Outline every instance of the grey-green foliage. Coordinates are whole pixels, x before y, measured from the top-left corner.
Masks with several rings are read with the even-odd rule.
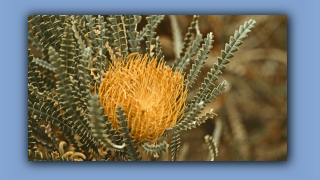
[[[111,15],[109,19],[112,24],[111,27],[113,31],[113,35],[115,39],[114,42],[116,46],[119,50],[120,51],[122,56],[126,56],[128,55],[128,51],[127,38],[125,26],[123,20],[124,22],[124,17],[121,15]]]
[[[98,45],[98,44],[95,33],[94,31],[96,30],[95,23],[95,18],[90,15],[85,15],[85,20],[86,18],[85,24],[86,30],[83,32],[87,32],[88,38],[90,38],[91,42],[91,46],[93,47],[97,47]]]
[[[187,89],[190,90],[202,68],[205,61],[208,57],[207,55],[210,53],[211,46],[214,41],[213,40],[212,41],[213,37],[212,33],[209,33],[204,41],[204,44],[203,44],[201,49],[200,50],[197,59],[196,59],[194,64],[193,64],[189,74],[187,76]],[[185,68],[185,64],[182,65],[177,67],[180,68],[186,69]],[[196,46],[191,46],[195,48],[198,46],[194,45]],[[191,50],[190,55],[192,51],[192,47]],[[197,43],[197,41],[194,42]]]
[[[142,150],[146,153],[151,154],[155,154],[155,155],[159,154],[163,152],[167,152],[168,146],[169,145],[165,142],[161,143],[157,145],[154,145],[144,144],[140,146]]]
[[[107,49],[105,45],[106,41],[107,43],[107,38],[105,37],[106,31],[105,24],[103,16],[100,16],[99,14],[98,18],[97,27],[98,38],[96,38],[96,40],[98,43],[97,47],[96,48],[97,53],[96,54],[97,61],[94,63],[94,67],[98,68],[97,69],[97,74],[98,78],[97,82],[99,86],[101,82],[103,77],[102,72],[105,67],[105,61],[106,57],[104,54],[106,53]]]
[[[164,15],[158,15],[154,21],[151,21],[151,24],[148,24],[151,26],[146,25],[148,26],[144,27],[142,31],[140,31],[140,33],[138,35],[137,39],[140,41],[142,41],[147,34],[148,31],[152,32],[150,31],[152,31],[151,28],[153,26],[157,27],[158,24],[164,19]],[[152,17],[150,16],[152,15],[148,16],[148,17]]]
[[[194,15],[193,20],[191,23],[191,25],[188,29],[188,31],[184,40],[184,42],[182,46],[182,51],[181,49],[180,57],[175,61],[173,66],[172,69],[175,70],[175,69],[182,70],[181,73],[185,70],[187,65],[189,64],[191,56],[190,54],[196,47],[197,46],[192,46],[190,49],[189,53],[187,53],[187,49],[191,46],[190,45],[192,34],[195,29],[197,22],[198,24],[198,20],[199,16],[198,15]],[[213,41],[208,40],[210,44],[205,44],[210,48]],[[199,40],[195,41],[196,45]],[[212,40],[212,36],[211,34],[211,38]]]
[[[147,27],[148,29],[146,35],[147,39],[146,44],[147,46],[146,51],[149,56],[149,59],[153,58],[151,56],[151,45],[154,43],[155,39],[154,37],[156,33],[155,31],[157,23],[156,18],[158,17],[155,15],[151,15],[146,18],[148,22]]]
[[[36,58],[28,51],[28,159],[43,161],[67,161],[79,159],[89,161],[94,159],[99,161],[123,159],[124,160],[137,161],[141,160],[139,148],[146,153],[157,155],[167,151],[168,146],[167,142],[161,142],[156,145],[151,145],[146,142],[137,142],[133,140],[127,117],[121,107],[117,107],[117,127],[113,127],[113,123],[109,121],[108,116],[104,114],[104,109],[100,107],[100,101],[96,95],[99,91],[99,87],[105,72],[113,61],[112,57],[126,56],[131,53],[141,53],[140,43],[145,39],[147,54],[151,55],[151,48],[155,45],[154,56],[159,61],[164,58],[161,48],[160,38],[155,36],[155,29],[165,15],[155,15],[147,16],[148,24],[138,33],[137,26],[141,19],[141,15],[110,15],[106,19],[102,16],[94,17],[90,15],[31,15],[27,17],[32,26],[32,31],[28,31],[28,39],[37,50],[42,53],[42,59]],[[225,81],[214,88],[214,83],[225,68],[243,40],[254,26],[255,20],[250,20],[238,29],[225,47],[217,62],[208,74],[192,101],[188,104],[181,121],[172,127],[165,130],[163,136],[173,135],[171,149],[172,160],[176,160],[179,150],[181,132],[195,128],[214,116],[213,112],[201,113],[205,106],[222,93],[226,85]],[[197,78],[207,58],[213,43],[213,36],[210,32],[204,42],[198,27],[198,16],[194,16],[182,45],[180,55],[172,67],[182,73],[190,63],[193,63],[189,73],[186,77],[185,87],[189,91]],[[67,148],[60,143],[64,142],[74,148],[73,152],[66,152]],[[214,146],[209,142],[209,147]],[[203,42],[202,47],[198,47]],[[193,59],[197,54],[197,59]]]
[[[28,84],[32,85],[38,88],[42,91],[44,90],[43,83],[43,81],[41,81],[40,71],[37,70],[36,62],[32,60],[34,60],[34,59],[33,55],[30,55],[30,50],[28,50]]]
[[[133,161],[142,161],[140,160],[143,158],[139,157],[139,152],[137,152],[137,146],[135,146],[135,143],[137,142],[134,141],[129,133],[130,133],[131,129],[130,127],[127,127],[128,123],[128,121],[124,119],[126,119],[126,115],[124,113],[124,109],[123,111],[119,105],[116,112],[118,115],[117,119],[119,120],[119,123],[116,123],[120,126],[119,131],[123,132],[121,133],[124,133],[119,135],[123,138],[122,142],[126,145],[125,147],[125,151],[128,155],[128,157],[127,158]]]
[[[128,38],[128,42],[129,42],[131,47],[130,48],[130,52],[132,53],[136,52],[140,52],[140,48],[139,45],[140,43],[137,38],[137,32],[136,27],[137,29],[137,24],[140,22],[141,18],[141,16],[135,15],[126,15],[124,16],[125,22],[125,26],[127,33]]]
[[[216,95],[220,94],[220,91],[224,89],[225,83],[219,85],[215,93],[213,90],[210,94],[211,88],[215,85],[213,84],[217,79],[218,81],[218,76],[222,74],[221,70],[225,69],[227,64],[229,63],[231,58],[234,57],[234,52],[238,51],[238,46],[242,45],[242,40],[247,37],[247,35],[251,30],[254,26],[255,22],[254,20],[248,20],[250,21],[244,23],[244,26],[240,25],[239,31],[237,30],[235,31],[234,36],[235,37],[231,36],[230,39],[229,43],[230,44],[226,43],[225,48],[226,49],[221,51],[221,57],[218,57],[218,62],[214,64],[214,67],[208,73],[204,83],[202,83],[200,88],[196,95],[191,102],[186,111],[190,109],[195,106],[195,104],[201,101],[205,101],[205,104],[209,103],[214,99],[216,98]],[[192,76],[189,78],[192,79]]]
[[[216,143],[213,138],[212,136],[206,135],[205,137],[205,141],[208,147],[209,152],[210,156],[210,161],[214,161],[214,160],[218,155],[218,151]]]
[[[70,24],[66,24],[65,26],[64,35],[62,38],[62,42],[61,47],[59,51],[59,55],[62,61],[62,64],[67,71],[68,75],[69,75],[74,72],[74,66],[73,68],[74,60],[74,47],[73,43],[74,39],[73,37],[72,28]]]
[[[172,161],[175,161],[177,157],[179,148],[180,146],[180,133],[179,131],[175,131],[172,138],[171,151]]]
[[[96,137],[101,143],[103,145],[106,147],[111,147],[119,149],[121,149],[125,146],[124,145],[120,146],[113,143],[112,142],[107,136],[105,133],[107,126],[106,121],[108,120],[108,116],[107,115],[103,115],[104,113],[104,108],[100,108],[100,103],[97,96],[91,96],[89,101],[90,107],[90,117],[91,121],[90,126],[92,128],[91,131],[94,137]]]
[[[39,52],[42,52],[43,50],[43,48],[41,44],[33,34],[32,30],[29,30],[28,33],[28,41],[31,41],[32,45],[32,46],[36,47]]]
[[[36,62],[34,63],[48,70],[52,71],[53,70],[53,66],[47,62],[42,60],[38,58],[34,58],[33,61],[34,62]]]
[[[79,16],[78,18],[74,18],[74,21],[72,23],[72,29],[74,33],[74,36],[77,40],[77,46],[78,44],[80,51],[81,49],[81,53],[84,53],[85,49],[87,45],[85,39],[86,41],[86,39],[81,31],[80,25],[81,27],[81,20]]]
[[[162,49],[161,43],[159,37],[159,35],[156,39],[156,44],[155,48],[157,56],[157,59],[158,63],[161,59],[164,59],[164,55],[162,53],[161,47]]]
[[[200,114],[204,107],[204,102],[199,102],[201,103],[196,104],[194,108],[186,114],[185,113],[184,117],[179,123],[172,127],[168,129],[167,128],[163,135],[163,136],[167,136],[170,135],[175,132],[185,131],[192,128],[192,127],[195,128],[196,126],[196,117]]]

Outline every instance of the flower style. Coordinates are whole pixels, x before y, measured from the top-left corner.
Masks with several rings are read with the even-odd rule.
[[[187,95],[187,91],[185,87],[185,81],[182,75],[178,71],[174,71],[169,67],[165,66],[163,59],[159,62],[154,58],[150,60],[148,56],[137,55],[139,56],[129,56],[125,59],[120,59],[109,67],[109,71],[105,73],[99,89],[99,95],[101,103],[105,110],[104,114],[108,115],[113,127],[115,127],[118,131],[116,107],[120,105],[127,115],[128,125],[131,129],[132,138],[137,142],[148,141],[154,141],[160,137],[161,137],[165,130],[173,126],[182,119],[185,107],[185,102]]]

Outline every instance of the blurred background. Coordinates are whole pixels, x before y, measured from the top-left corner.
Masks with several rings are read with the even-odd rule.
[[[287,16],[281,15],[200,15],[198,22],[200,31],[205,38],[210,31],[214,36],[214,41],[212,49],[200,74],[195,84],[188,95],[188,102],[192,99],[210,70],[217,61],[217,57],[221,57],[221,50],[224,50],[225,43],[229,43],[229,39],[240,26],[246,21],[252,19],[256,21],[255,26],[234,55],[227,67],[219,77],[218,84],[224,80],[227,80],[227,88],[214,100],[204,109],[204,113],[211,110],[218,115],[195,129],[181,132],[181,141],[179,154],[177,160],[196,161],[208,160],[208,152],[206,148],[204,136],[208,134],[214,136],[218,141],[218,155],[216,161],[287,161]],[[172,28],[169,16],[165,16],[164,20],[159,24],[156,30],[161,42],[163,53],[168,64],[172,64],[176,57],[174,50]],[[193,17],[190,15],[177,15],[176,18],[181,31],[182,40],[184,39]],[[144,15],[138,29],[140,30],[147,24]],[[169,155],[161,154],[159,160],[171,160]],[[189,66],[185,73],[189,73],[191,66]],[[166,139],[170,142],[170,138]]]
[[[213,46],[204,66],[188,96],[187,101],[190,102],[213,65],[221,55],[221,51],[234,33],[246,21],[252,19],[256,21],[255,26],[234,55],[227,67],[219,77],[216,85],[224,80],[227,80],[227,88],[202,111],[207,112],[212,109],[218,116],[208,120],[203,124],[195,129],[181,132],[181,143],[177,161],[201,161],[208,160],[208,152],[204,137],[208,135],[213,136],[218,144],[218,155],[215,161],[287,161],[287,155],[287,16],[279,15],[199,15],[199,27],[204,39],[210,31],[214,36]],[[164,20],[159,24],[156,30],[162,45],[162,51],[169,66],[177,57],[174,51],[172,27],[169,15],[165,16]],[[184,39],[193,17],[192,15],[177,15],[176,18],[182,40]],[[162,153],[158,159],[143,154],[143,160],[168,161],[172,160],[170,154]],[[41,54],[29,42],[28,46],[35,57],[41,58]],[[138,27],[139,32],[146,24],[146,16],[142,16],[142,20]],[[145,45],[142,41],[140,50],[145,51]],[[170,136],[161,140],[171,141]],[[189,73],[191,65],[190,64],[185,73]],[[27,29],[31,29],[30,22]]]

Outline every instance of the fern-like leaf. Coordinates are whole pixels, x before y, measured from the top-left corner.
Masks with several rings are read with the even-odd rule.
[[[244,26],[240,25],[239,31],[235,30],[234,37],[232,36],[231,35],[229,44],[225,44],[225,51],[222,51],[221,54],[222,57],[218,57],[218,62],[214,64],[214,67],[208,73],[204,83],[203,82],[199,90],[199,91],[185,110],[185,112],[186,112],[193,107],[194,107],[195,103],[202,101],[203,101],[207,104],[208,103],[212,100],[216,98],[216,94],[222,93],[219,91],[223,90],[226,85],[224,81],[218,88],[219,89],[214,90],[215,92],[212,91],[209,95],[210,90],[214,85],[214,81],[218,80],[218,76],[222,74],[221,70],[225,69],[226,67],[225,65],[229,63],[229,59],[233,57],[233,53],[237,51],[238,49],[237,47],[241,45],[242,44],[242,40],[247,37],[247,35],[251,30],[256,22],[253,20],[248,20],[250,21],[244,23]]]
[[[129,121],[125,120],[127,116],[124,114],[124,110],[119,106],[117,108],[116,114],[117,112],[118,116],[117,118],[119,121],[118,125],[120,126],[119,131],[120,131],[124,134],[120,134],[121,137],[123,137],[123,142],[126,144],[125,149],[128,155],[128,158],[132,161],[141,161],[142,157],[139,157],[140,152],[137,152],[137,147],[135,146],[135,142],[130,135],[131,128],[129,127],[127,127],[128,122]]]
[[[125,146],[123,145],[117,145],[113,143],[110,139],[108,139],[105,133],[106,124],[105,124],[103,116],[104,110],[104,108],[100,108],[100,103],[97,96],[91,96],[89,103],[90,105],[90,116],[91,120],[90,127],[92,127],[91,131],[93,135],[93,136],[97,138],[99,142],[106,147],[110,147],[118,149],[121,149]]]
[[[31,41],[32,45],[32,46],[36,47],[39,52],[42,52],[43,50],[43,48],[41,44],[33,34],[32,30],[28,31],[28,41]]]
[[[139,32],[137,39],[140,41],[142,41],[147,34],[147,31],[151,29],[149,29],[150,27],[151,26],[146,26],[146,28],[145,26],[141,32],[140,30],[140,34]],[[157,27],[158,24],[164,19],[164,15],[159,15],[156,17],[156,21],[155,19],[153,26]]]
[[[215,159],[218,155],[218,150],[215,142],[212,136],[207,135],[203,138],[205,138],[205,141],[208,147],[210,155],[210,161],[214,161]]]
[[[123,57],[128,55],[128,47],[127,43],[126,30],[124,24],[124,20],[122,15],[111,15],[109,19],[112,24],[111,27],[113,31],[113,35],[115,39],[115,44],[119,49]]]
[[[226,86],[226,81],[224,81],[221,83],[215,88],[211,91],[210,88],[214,86],[207,77],[206,79],[205,77],[205,81],[202,85],[199,92],[196,95],[189,105],[185,110],[185,113],[189,111],[190,109],[194,107],[196,103],[200,101],[200,102],[204,102],[204,106],[209,103],[214,99],[216,99],[216,96],[220,95],[225,88]],[[201,98],[199,98],[201,94],[201,93],[205,92],[206,96],[204,96]]]
[[[140,18],[136,16],[132,15],[125,15],[125,26],[127,31],[128,41],[130,44],[131,45],[130,50],[131,53],[140,52],[139,42],[137,38],[137,33],[136,29],[138,21]]]
[[[28,84],[32,85],[38,88],[42,91],[44,90],[43,84],[45,83],[42,80],[40,73],[37,69],[36,62],[32,60],[34,60],[34,59],[33,55],[30,55],[30,49],[28,49]]]
[[[171,135],[175,132],[185,131],[189,129],[197,127],[196,126],[196,117],[200,114],[204,107],[204,102],[199,102],[201,103],[197,103],[195,107],[184,117],[182,121],[181,121],[177,124],[170,128],[166,129],[163,135],[161,136],[167,136]]]
[[[204,44],[202,44],[202,47],[199,52],[197,59],[196,59],[194,64],[193,64],[189,74],[187,76],[187,89],[190,90],[195,81],[195,80],[198,76],[199,73],[202,68],[205,61],[208,57],[207,55],[210,53],[211,46],[214,41],[213,40],[212,41],[213,37],[212,33],[209,33],[204,41]]]
[[[198,20],[199,16],[198,15],[194,15],[193,20],[191,23],[191,25],[188,29],[188,31],[184,40],[184,42],[182,46],[182,50],[181,50],[179,58],[175,61],[173,66],[173,70],[178,69],[178,71],[182,69],[183,70],[182,72],[187,68],[185,67],[189,64],[188,60],[190,56],[189,54],[186,54],[188,49],[190,45],[189,44],[191,41],[192,33],[194,32],[197,22],[198,24]]]
[[[71,25],[67,24],[66,25],[64,31],[64,35],[62,39],[61,47],[59,51],[59,55],[65,68],[67,71],[68,75],[70,75],[74,70],[74,59],[73,61],[74,53],[74,47],[73,43],[74,41],[73,36],[72,29]]]
[[[73,33],[74,31],[74,36],[76,37],[78,45],[79,45],[81,52],[81,53],[85,53],[84,52],[86,48],[86,45],[84,40],[81,39],[83,39],[80,32],[78,31],[78,27],[79,25],[77,21],[73,21],[72,27]]]
[[[58,110],[57,105],[49,104],[46,102],[36,103],[32,103],[32,102],[28,100],[28,112],[32,114],[32,116],[35,116],[39,118],[45,118],[46,122],[50,122],[53,124],[57,123],[58,127],[62,130],[66,137],[67,135],[68,137],[68,141],[72,142],[72,143],[76,149],[79,149],[73,138],[74,132],[79,132],[78,126],[76,124],[78,123],[74,123],[68,120],[68,118],[64,118],[62,117],[66,114],[60,112],[60,110]],[[94,148],[94,141],[89,139],[90,137],[85,139],[88,143],[81,142],[83,143],[87,146]],[[81,131],[83,132],[79,134],[85,134],[85,132]]]
[[[176,160],[178,153],[180,145],[180,133],[181,132],[178,131],[174,132],[174,134],[172,140],[171,149],[172,161],[176,161]]]
[[[140,146],[143,151],[144,152],[148,154],[159,154],[163,152],[167,152],[168,146],[170,146],[166,143],[165,142],[161,143],[157,145],[152,145],[146,144],[140,145]]]
[[[155,39],[154,37],[156,33],[155,30],[157,26],[156,21],[157,16],[155,15],[151,15],[147,17],[146,18],[148,22],[147,27],[148,28],[146,36],[147,38],[146,44],[147,46],[146,51],[149,57],[149,61],[150,60],[152,59],[151,52],[152,48],[151,50],[151,45],[154,43]]]
[[[81,109],[77,109],[77,105],[74,101],[74,99],[79,99],[78,95],[76,96],[71,95],[79,92],[71,92],[74,88],[74,83],[73,85],[70,79],[68,79],[65,67],[62,60],[58,57],[58,55],[53,48],[50,48],[50,57],[52,64],[53,62],[54,71],[56,72],[56,76],[58,80],[59,87],[57,89],[58,95],[61,100],[61,109],[64,110],[65,114],[64,115],[66,119],[69,123],[74,125],[74,130],[77,132],[82,131],[80,132],[86,136],[82,137],[81,141],[85,142],[86,146],[95,147],[95,145],[96,139],[92,137],[90,130],[87,125],[87,120],[83,114],[81,116]]]
[[[205,77],[205,82],[200,89],[199,94],[193,99],[196,101],[200,101],[201,98],[202,100],[204,96],[206,96],[207,91],[205,91],[211,87],[214,81],[218,80],[218,76],[222,74],[221,70],[225,69],[226,67],[225,65],[229,63],[229,59],[235,56],[232,54],[237,51],[238,51],[238,46],[242,45],[242,41],[246,38],[248,33],[252,31],[251,30],[256,22],[253,20],[248,20],[250,21],[244,23],[244,26],[240,25],[239,31],[237,30],[235,31],[234,36],[235,37],[231,36],[230,39],[229,44],[225,44],[225,51],[221,50],[221,57],[218,57],[218,62],[214,64],[214,66],[208,74],[206,78]],[[200,90],[203,89],[203,91]]]
[[[34,62],[38,65],[46,69],[51,71],[52,69],[53,71],[53,66],[47,62],[42,60],[38,58],[34,58],[33,61]]]
[[[156,44],[155,48],[157,57],[157,63],[159,63],[161,59],[164,59],[164,54],[163,56],[162,52],[161,48],[162,50],[161,43],[158,35],[156,39]]]

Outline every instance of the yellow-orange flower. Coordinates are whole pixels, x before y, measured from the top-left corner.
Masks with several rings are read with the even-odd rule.
[[[181,120],[185,107],[185,103],[187,92],[184,87],[184,77],[177,71],[173,72],[171,68],[166,66],[162,60],[157,66],[157,60],[155,59],[148,61],[148,56],[140,56],[132,57],[119,60],[109,67],[109,71],[103,75],[105,75],[99,89],[99,95],[101,104],[105,109],[104,113],[109,116],[109,120],[116,129],[119,129],[116,111],[116,106],[121,106],[127,115],[128,125],[131,129],[132,138],[138,142],[145,141],[153,141],[159,138],[164,133],[165,129],[172,127]]]

